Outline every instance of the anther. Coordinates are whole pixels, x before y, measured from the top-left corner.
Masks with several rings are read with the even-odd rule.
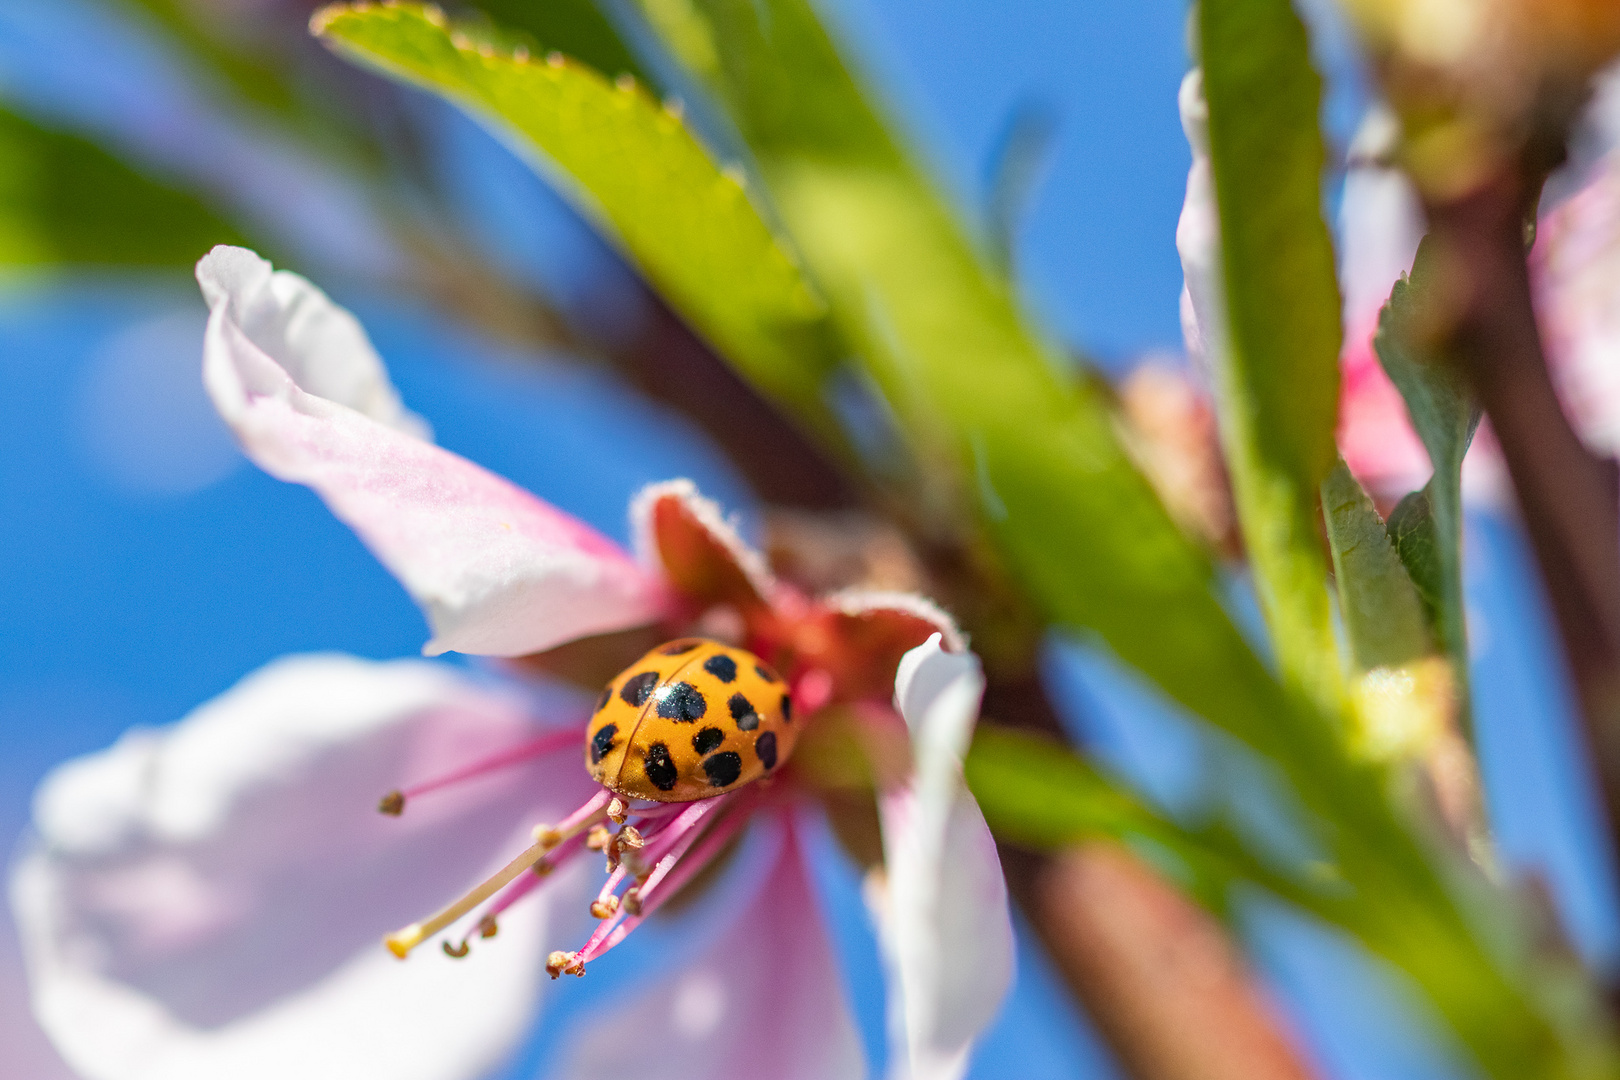
[[[628,806],[619,796],[614,796],[607,805],[607,817],[616,824],[623,825],[628,815]]]
[[[598,851],[606,851],[613,838],[612,834],[605,825],[598,824],[592,827],[587,835],[586,844],[587,848]]]
[[[442,941],[443,950],[447,956],[458,959],[467,956],[469,951],[469,946],[465,940],[453,946],[449,940]]]
[[[555,868],[555,865],[547,860],[543,859],[532,867],[533,872],[537,877],[544,878],[550,875]]]
[[[623,906],[628,915],[640,917],[643,908],[641,899],[639,886],[631,886],[625,893],[623,897]]]
[[[553,826],[547,825],[537,825],[533,830],[532,834],[535,841],[542,849],[547,850],[554,848],[566,838],[562,831]]]
[[[616,845],[622,850],[638,850],[646,846],[646,841],[638,829],[630,825],[624,825],[615,838]]]
[[[610,894],[604,899],[599,899],[591,903],[590,910],[593,917],[600,920],[610,918],[617,913],[619,906],[619,898]]]
[[[481,937],[486,939],[495,937],[498,932],[498,924],[495,918],[490,915],[485,915],[479,920],[478,927]]]
[[[546,965],[546,970],[553,980],[557,979],[561,974],[567,973],[583,976],[585,967],[577,960],[577,954],[561,951],[554,951],[549,955]]]
[[[378,806],[379,812],[392,816],[400,816],[405,806],[406,800],[404,794],[398,790],[393,790],[384,795],[379,801]]]

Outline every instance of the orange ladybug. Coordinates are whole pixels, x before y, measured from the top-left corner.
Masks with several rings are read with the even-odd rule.
[[[692,801],[728,792],[775,771],[791,754],[797,735],[789,689],[781,677],[753,653],[706,639],[684,638],[657,647],[608,683],[588,726],[585,749],[586,767],[595,781],[621,795],[667,803]]]

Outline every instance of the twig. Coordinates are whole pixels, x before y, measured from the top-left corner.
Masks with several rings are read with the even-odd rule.
[[[1431,233],[1446,274],[1441,349],[1466,372],[1499,440],[1555,614],[1580,699],[1583,721],[1613,838],[1620,838],[1620,473],[1613,460],[1593,454],[1579,439],[1561,408],[1546,365],[1534,312],[1524,240],[1524,224],[1534,208],[1545,169],[1529,167],[1507,171],[1467,194],[1430,204]]]

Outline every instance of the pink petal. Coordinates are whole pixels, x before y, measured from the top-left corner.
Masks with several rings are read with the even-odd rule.
[[[762,556],[743,541],[716,503],[702,496],[690,480],[678,479],[647,486],[634,499],[631,512],[637,551],[646,567],[664,577],[676,593],[696,612],[717,604],[731,605],[747,620],[763,617],[784,590],[771,575]]]
[[[1620,150],[1611,150],[1594,170],[1588,185],[1542,217],[1532,261],[1539,313],[1555,383],[1562,403],[1584,440],[1600,452],[1612,455],[1620,451]]]
[[[617,1005],[609,1015],[581,1030],[560,1056],[565,1065],[557,1073],[573,1080],[623,1080],[627,1077],[655,1076],[660,1080],[826,1080],[864,1076],[863,1055],[793,825],[785,819],[765,867],[765,876],[751,900],[735,906],[697,957],[637,997]],[[743,858],[772,843],[744,845]]]
[[[897,1075],[915,1080],[955,1080],[965,1072],[974,1040],[993,1021],[1012,983],[1015,948],[1005,885],[994,840],[961,776],[961,761],[975,721],[985,681],[972,654],[943,652],[938,635],[904,657],[896,683],[896,701],[912,734],[914,773],[910,785],[880,794],[887,889],[878,907],[879,928],[891,983],[892,1054],[898,1055]]]
[[[1340,231],[1343,238],[1341,281],[1345,299],[1345,346],[1341,361],[1343,379],[1337,436],[1340,450],[1349,468],[1370,491],[1393,500],[1424,485],[1432,471],[1426,451],[1412,427],[1403,399],[1384,372],[1372,345],[1381,311],[1398,279],[1409,271],[1426,226],[1416,191],[1391,160],[1395,152],[1394,118],[1380,108],[1364,122],[1352,149],[1340,215]]]
[[[197,276],[211,309],[205,340],[204,378],[216,406],[254,462],[279,479],[307,484],[358,534],[423,607],[435,634],[423,651],[432,656],[448,650],[504,656],[533,653],[575,638],[641,625],[658,618],[664,599],[659,585],[610,540],[512,484],[411,434],[359,325],[301,277],[279,272],[250,251],[220,247],[198,263]],[[316,387],[344,393],[343,401],[321,396]]]
[[[529,825],[562,814],[589,787],[574,753],[509,771],[422,799],[397,820],[375,812],[379,793],[535,735],[522,702],[470,685],[446,669],[412,660],[381,664],[334,656],[283,659],[168,729],[129,733],[114,748],[62,765],[39,789],[34,815],[38,838],[16,867],[12,887],[39,1019],[70,1063],[90,1080],[351,1080],[364,1075],[406,1080],[471,1080],[498,1062],[532,1022],[546,951],[577,934],[590,883],[563,873],[503,920],[500,935],[459,964],[425,952],[402,964],[383,949],[380,936],[431,911],[527,845]]]

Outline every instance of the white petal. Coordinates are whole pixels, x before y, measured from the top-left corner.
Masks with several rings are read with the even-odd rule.
[[[1177,224],[1176,243],[1184,271],[1184,290],[1182,300],[1182,322],[1189,352],[1206,377],[1220,368],[1226,347],[1225,309],[1220,267],[1219,222],[1207,136],[1208,114],[1202,93],[1201,69],[1194,68],[1183,80],[1178,97],[1183,128],[1193,153],[1182,213]]]
[[[297,273],[273,270],[270,263],[246,249],[220,245],[198,263],[197,278],[211,312],[221,313],[298,386],[312,395],[349,407],[384,425],[423,438],[431,437],[427,423],[405,409],[364,329],[351,313],[331,301],[321,290]]]
[[[409,427],[357,322],[296,275],[272,274],[268,263],[243,249],[217,248],[196,269],[211,310],[205,338],[203,377],[216,406],[252,459],[274,477],[311,486],[338,517],[351,526],[424,609],[435,633],[427,654],[451,650],[511,657],[539,651],[579,637],[646,624],[659,616],[664,600],[663,586],[617,546],[581,522],[468,461],[400,430]],[[344,394],[347,402],[322,396],[314,386]]]
[[[938,634],[903,658],[896,682],[896,701],[911,731],[915,772],[909,786],[880,794],[887,890],[877,915],[891,982],[894,1075],[912,1080],[955,1080],[965,1072],[974,1040],[994,1019],[1012,983],[1015,946],[1003,876],[993,838],[961,775],[961,762],[973,729],[985,682],[972,654],[944,652]]]
[[[865,1061],[804,861],[802,843],[789,823],[774,837],[751,836],[738,857],[767,865],[752,899],[735,905],[697,957],[608,1015],[577,1032],[557,1074],[573,1080],[618,1080],[646,1075],[665,1080],[856,1080],[865,1075]]]
[[[36,799],[37,839],[16,866],[11,892],[31,976],[35,1012],[68,1061],[89,1080],[345,1080],[368,1075],[400,1080],[470,1080],[497,1062],[532,1021],[546,951],[580,931],[556,923],[584,910],[583,881],[553,879],[542,893],[509,911],[498,936],[458,963],[426,950],[401,964],[382,947],[381,936],[432,911],[527,845],[527,826],[562,815],[589,787],[574,755],[508,770],[421,799],[397,820],[375,812],[378,794],[532,738],[536,730],[522,702],[471,685],[445,668],[414,661],[379,664],[334,655],[287,659],[262,670],[169,730],[132,733],[109,750],[65,764],[44,781]]]

